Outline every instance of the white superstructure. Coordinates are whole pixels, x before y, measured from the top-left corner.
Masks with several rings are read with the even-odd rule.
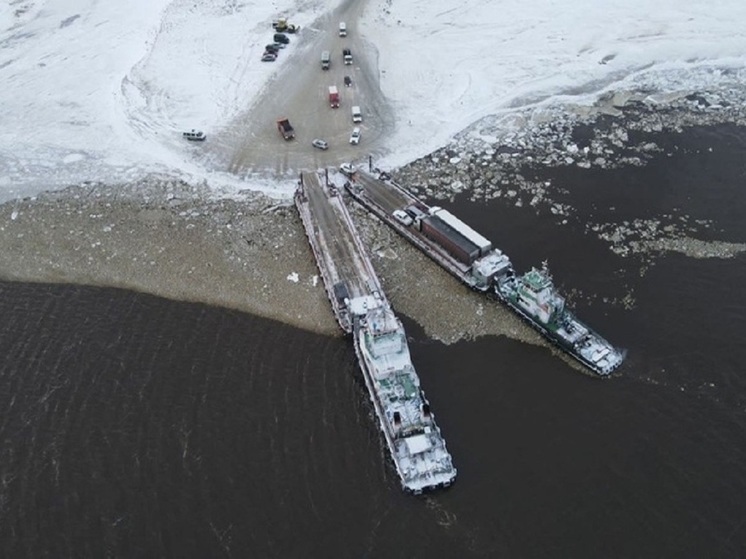
[[[351,301],[351,308],[365,308],[365,314],[356,315],[354,332],[355,345],[368,389],[403,488],[417,494],[428,489],[450,486],[455,479],[457,472],[430,407],[420,386],[419,379],[412,364],[404,329],[385,300],[379,298],[376,306],[368,299],[363,306]]]

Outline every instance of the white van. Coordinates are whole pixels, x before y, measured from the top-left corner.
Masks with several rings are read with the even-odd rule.
[[[339,36],[341,37],[345,37],[347,36],[347,32],[346,23],[344,22],[340,22],[339,25]]]
[[[358,123],[362,122],[363,119],[360,107],[358,106],[352,106],[351,111],[353,123]]]

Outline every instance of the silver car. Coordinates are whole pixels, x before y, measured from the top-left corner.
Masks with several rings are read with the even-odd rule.
[[[327,150],[329,146],[328,147],[328,143],[325,140],[316,138],[312,140],[312,146],[322,150]]]

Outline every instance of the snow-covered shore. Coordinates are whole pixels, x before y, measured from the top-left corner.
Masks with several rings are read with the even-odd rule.
[[[86,0],[24,0],[0,5],[0,121],[0,201],[87,181],[128,182],[153,172],[166,173],[191,181],[207,181],[214,189],[229,193],[248,188],[278,193],[272,177],[246,185],[223,170],[200,167],[179,135],[184,128],[200,127],[209,133],[234,119],[270,81],[283,60],[273,64],[260,63],[260,54],[270,35],[272,19],[283,13],[303,27],[340,5],[339,0],[278,1],[136,0],[127,3]],[[399,124],[380,156],[384,165],[399,166],[437,149],[465,127],[487,115],[508,113],[516,108],[559,102],[590,103],[600,94],[617,87],[626,88],[640,76],[665,69],[675,70],[676,77],[656,84],[660,90],[700,87],[692,70],[704,66],[742,66],[746,58],[745,3],[734,0],[683,3],[667,0],[654,4],[637,0],[621,3],[580,0],[569,4],[543,0],[534,3],[437,0],[368,0],[360,27],[378,56],[382,90],[393,105]],[[428,134],[423,137],[415,123],[428,123]]]

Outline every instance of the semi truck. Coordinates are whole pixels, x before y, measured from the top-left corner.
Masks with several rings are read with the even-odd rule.
[[[293,139],[295,135],[294,133],[294,129],[287,118],[277,120],[277,127],[279,132],[283,138],[287,141]]]
[[[329,86],[328,90],[329,92],[329,103],[331,108],[338,108],[340,103],[338,90],[336,86]]]

